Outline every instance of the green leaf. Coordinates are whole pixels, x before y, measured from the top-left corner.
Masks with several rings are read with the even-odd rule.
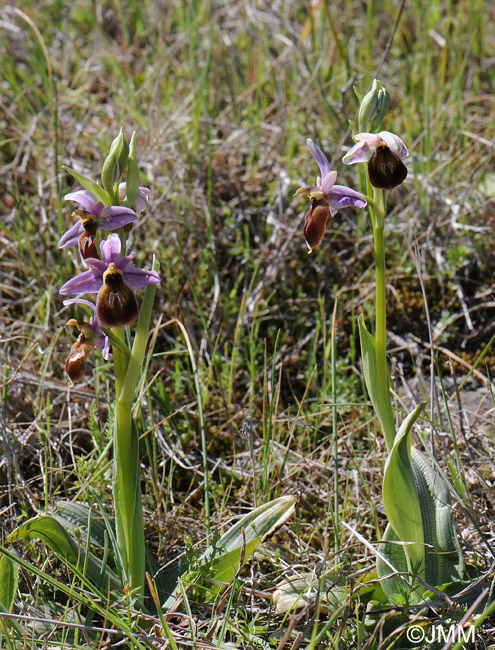
[[[439,471],[435,470],[425,456],[413,447],[411,457],[412,465],[416,481],[416,490],[418,494],[421,506],[426,547],[426,581],[430,584],[436,586],[449,582],[462,579],[464,571],[464,562],[452,514],[450,494],[447,486]]]
[[[90,543],[103,548],[106,542],[105,537],[107,533],[107,527],[103,516],[93,510],[87,505],[75,502],[65,501],[58,501],[52,515],[75,539],[85,542],[88,534],[88,523],[90,527]]]
[[[399,606],[409,605],[418,601],[418,597],[414,593],[410,578],[407,576],[408,570],[407,559],[405,554],[404,547],[401,543],[399,538],[389,523],[387,526],[381,542],[378,548],[377,565],[377,572],[378,576],[381,580],[381,586],[389,602],[393,603]]]
[[[433,468],[422,453],[411,447],[412,428],[425,405],[420,404],[406,418],[398,431],[394,445],[386,462],[383,485],[383,492],[386,511],[395,536],[388,531],[387,536],[388,541],[400,541],[404,543],[403,552],[407,561],[407,569],[412,576],[418,575],[428,584],[434,586],[461,579],[464,571],[464,563],[453,520],[449,490],[440,473]],[[398,582],[389,582],[389,587],[384,583],[384,589],[390,596],[404,590]],[[404,571],[404,565],[395,551],[393,565],[400,571]],[[378,562],[379,575],[384,575],[384,568]],[[423,592],[424,588],[417,583],[416,588],[418,592]]]
[[[5,555],[1,555],[0,560],[0,601],[3,611],[11,612],[12,610],[14,599],[18,584],[18,580],[19,568],[17,563],[13,560]]]
[[[60,523],[50,516],[40,515],[27,521],[13,531],[7,538],[9,542],[24,540],[42,539],[54,552],[72,562],[77,562],[78,553],[77,550],[77,544],[67,532]]]
[[[298,498],[294,496],[284,496],[260,506],[244,516],[213,545],[208,546],[204,552],[195,561],[193,569],[186,572],[180,578],[185,585],[194,583],[195,587],[201,589],[205,596],[210,598],[220,592],[223,586],[234,578],[241,566],[241,559],[244,563],[265,539],[271,535],[293,515]],[[164,607],[168,607],[174,602],[178,592],[178,587],[166,602]]]
[[[74,566],[80,571],[83,566],[86,574],[95,585],[104,584],[105,588],[109,582],[111,589],[122,590],[122,583],[108,566],[92,553],[85,550],[67,530],[69,527],[61,516],[40,515],[25,522],[11,533],[7,538],[9,542],[24,540],[40,539],[58,555]]]
[[[81,184],[83,188],[93,193],[96,198],[107,206],[113,205],[113,196],[109,193],[97,183],[88,177],[85,176],[66,166],[62,168],[69,173]]]
[[[386,512],[391,525],[401,541],[409,543],[405,548],[405,552],[409,571],[420,576],[425,580],[425,553],[423,523],[420,503],[416,489],[416,483],[411,461],[411,442],[412,428],[425,405],[420,403],[406,418],[397,433],[393,447],[386,461],[383,484],[383,493]],[[429,507],[425,502],[424,506]]]
[[[379,375],[375,347],[375,339],[368,331],[366,327],[363,315],[361,315],[358,320],[361,348],[363,373],[365,380],[367,390],[384,435],[386,439],[388,448],[391,449],[394,441],[396,432],[394,418],[390,402],[389,395],[384,395],[380,387]]]

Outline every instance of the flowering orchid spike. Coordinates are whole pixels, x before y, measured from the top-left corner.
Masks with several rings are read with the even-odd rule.
[[[407,169],[402,160],[408,156],[407,148],[399,136],[387,131],[383,131],[377,134],[367,133],[356,134],[355,138],[358,142],[348,152],[343,159],[344,164],[354,164],[364,162],[368,162],[368,172],[370,183],[374,186],[381,189],[390,189],[401,184],[407,176]]]
[[[308,139],[307,144],[320,169],[321,177],[317,178],[315,186],[301,187],[296,191],[296,195],[306,194],[311,201],[311,207],[306,215],[303,233],[310,253],[314,248],[320,244],[323,238],[329,216],[334,216],[339,209],[350,206],[362,208],[366,206],[367,202],[365,196],[358,192],[345,186],[335,184],[337,177],[337,172],[330,170],[330,165],[324,153],[314,144],[312,140]]]
[[[134,254],[121,257],[121,242],[118,234],[111,234],[106,240],[102,241],[100,247],[102,259],[89,258],[85,261],[93,268],[72,278],[61,287],[60,292],[65,295],[71,295],[83,293],[97,293],[96,314],[102,326],[115,327],[133,323],[136,319],[138,314],[137,302],[133,292],[137,288],[159,283],[160,279],[157,271],[147,271],[136,267],[132,262]]]
[[[73,212],[71,216],[78,217],[78,221],[67,231],[62,236],[59,241],[59,248],[65,248],[69,246],[78,245],[81,256],[83,260],[90,258],[99,258],[96,243],[96,233],[99,228],[107,230],[114,230],[132,223],[138,218],[137,213],[132,209],[122,206],[111,206],[105,207],[89,190],[81,190],[65,195],[64,200],[77,202],[81,207]],[[142,203],[145,198],[141,198]]]

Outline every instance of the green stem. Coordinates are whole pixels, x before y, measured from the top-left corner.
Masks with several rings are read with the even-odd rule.
[[[142,517],[141,498],[139,480],[138,442],[132,419],[132,401],[122,397],[129,361],[124,353],[125,339],[124,327],[114,329],[113,333],[119,344],[113,345],[115,378],[116,408],[114,430],[114,499],[117,542],[123,566],[124,580],[132,587],[141,591],[144,584],[144,562],[140,559],[144,557],[144,527],[141,541],[137,541],[134,531]]]
[[[384,233],[384,212],[383,192],[373,187],[373,193],[375,205],[374,209],[373,228],[375,259],[375,279],[376,283],[375,304],[375,349],[378,375],[379,389],[387,408],[382,423],[388,450],[392,449],[395,436],[395,426],[392,406],[390,397],[389,372],[386,354],[387,338],[386,309],[386,279]]]
[[[118,398],[116,413],[114,449],[114,494],[117,540],[123,564],[125,579],[132,589],[136,589],[139,596],[143,591],[145,572],[145,554],[144,525],[142,509],[141,491],[139,477],[139,443],[137,431],[132,418],[132,403]]]
[[[152,285],[147,288],[141,307],[132,348],[130,352],[125,344],[124,328],[115,328],[114,333],[117,342],[113,346],[117,403],[114,433],[114,496],[117,542],[122,560],[125,579],[132,589],[136,590],[138,596],[143,594],[145,575],[145,540],[141,490],[139,472],[139,436],[132,416],[136,388],[141,375],[150,328],[150,324],[156,287]],[[154,261],[153,268],[157,271],[158,263]]]
[[[127,368],[128,359],[124,351],[127,347],[125,341],[125,334],[123,326],[111,330],[116,340],[115,344],[112,344],[112,348],[114,363],[116,397],[118,398],[121,392]]]

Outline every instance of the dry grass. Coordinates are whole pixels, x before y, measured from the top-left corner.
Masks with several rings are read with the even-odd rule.
[[[269,557],[258,557],[245,572],[242,590],[235,596],[245,612],[229,611],[232,625],[256,618],[270,646],[276,647],[288,623],[273,614],[268,593],[281,578],[335,562],[348,581],[373,562],[372,552],[335,521],[343,521],[374,544],[386,522],[380,489],[386,450],[363,392],[355,318],[363,311],[372,322],[373,250],[366,216],[347,209],[335,217],[320,249],[308,258],[301,234],[305,205],[292,197],[298,185],[312,182],[317,170],[304,145],[307,136],[319,141],[331,158],[341,183],[357,186],[358,178],[339,161],[351,139],[347,121],[355,117],[352,82],[364,90],[384,56],[379,78],[392,93],[392,110],[383,127],[402,134],[412,151],[408,181],[389,198],[388,236],[390,352],[399,407],[424,397],[434,405],[423,427],[452,483],[465,489],[454,509],[467,559],[482,572],[491,570],[495,548],[495,501],[493,495],[493,400],[491,394],[495,358],[491,348],[463,385],[493,335],[493,235],[494,47],[489,35],[495,21],[491,4],[466,0],[454,9],[435,3],[406,4],[396,32],[392,29],[400,7],[391,1],[366,13],[361,3],[275,3],[223,2],[199,3],[163,2],[90,4],[80,0],[70,5],[48,2],[3,10],[0,182],[0,303],[2,310],[3,423],[0,502],[2,534],[8,534],[21,516],[65,498],[90,500],[93,489],[110,505],[108,464],[100,452],[108,438],[110,391],[107,368],[96,358],[93,373],[75,390],[68,390],[63,364],[72,341],[58,289],[79,264],[76,257],[58,251],[55,243],[70,218],[61,197],[74,186],[60,165],[93,174],[121,124],[128,135],[137,130],[141,172],[153,195],[150,207],[133,239],[139,261],[158,256],[163,280],[155,306],[155,322],[161,322],[150,372],[160,374],[140,416],[149,446],[142,445],[148,543],[164,565],[203,537],[203,486],[197,405],[191,372],[179,330],[166,322],[177,317],[189,332],[200,368],[211,465],[214,525],[270,497],[297,492],[301,495],[296,519],[273,540]],[[335,295],[338,299],[338,518],[335,513],[332,384],[328,346]],[[352,608],[330,628],[324,644],[347,648],[356,643],[358,620]],[[450,424],[438,379],[430,396],[431,335],[449,404]],[[211,603],[194,611],[199,638],[211,627]],[[304,636],[297,643],[310,646],[312,611],[294,622]],[[253,419],[252,451],[239,433],[247,407]],[[248,635],[230,632],[233,644],[257,645]],[[47,571],[43,557],[30,548],[29,556]],[[23,574],[22,593],[34,589],[31,578]]]

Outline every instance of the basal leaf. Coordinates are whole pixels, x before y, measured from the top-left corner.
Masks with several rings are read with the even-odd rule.
[[[204,595],[210,597],[219,593],[224,585],[234,578],[240,567],[241,558],[245,562],[265,539],[271,535],[293,515],[297,501],[297,497],[291,496],[284,496],[260,506],[244,516],[224,534],[220,538],[214,545],[210,545],[196,560],[193,568],[180,576],[180,580],[186,585],[194,583],[195,587],[201,589]],[[164,605],[165,609],[173,603],[178,593],[176,588],[174,592]]]
[[[381,580],[381,586],[389,602],[402,606],[416,602],[418,599],[413,590],[410,577],[408,577],[408,566],[404,546],[390,524],[388,524],[378,548],[379,555],[377,557],[377,572],[378,576]]]
[[[101,560],[91,552],[87,553],[83,546],[78,543],[65,527],[55,516],[45,515],[40,515],[25,522],[11,533],[8,537],[9,542],[25,540],[41,539],[47,545],[59,556],[80,570],[84,567],[88,578],[97,586],[102,584],[106,587],[108,583],[111,589],[121,590],[123,585],[107,564],[103,564]]]
[[[24,540],[42,539],[54,552],[73,563],[77,562],[77,544],[61,524],[52,517],[47,515],[40,515],[25,522],[11,533],[8,537],[9,542]]]
[[[17,563],[13,560],[5,555],[0,555],[0,602],[5,611],[11,612],[18,583],[19,568]]]
[[[424,408],[424,404],[420,404],[406,418],[397,433],[393,447],[386,461],[383,484],[383,492],[385,507],[390,524],[401,541],[409,543],[405,548],[409,572],[419,575],[425,580],[425,553],[423,525],[421,506],[416,489],[416,483],[411,461],[411,437],[413,425]]]
[[[434,469],[424,454],[413,448],[411,456],[412,465],[416,482],[416,489],[421,506],[426,548],[426,581],[430,584],[436,586],[456,580],[462,579],[464,570],[464,562],[452,514],[452,508],[449,490],[440,472]]]
[[[452,516],[449,490],[440,473],[434,469],[422,453],[411,447],[412,426],[417,419],[424,405],[419,405],[404,421],[397,434],[395,444],[386,462],[383,489],[385,506],[390,523],[396,534],[396,539],[403,542],[408,571],[413,575],[418,575],[428,584],[435,586],[461,579],[463,575],[464,563]],[[384,585],[384,589],[391,594],[396,592],[397,585],[389,581],[390,588]],[[378,562],[380,572],[383,576],[383,569]],[[417,585],[417,590],[423,591],[423,588]]]

